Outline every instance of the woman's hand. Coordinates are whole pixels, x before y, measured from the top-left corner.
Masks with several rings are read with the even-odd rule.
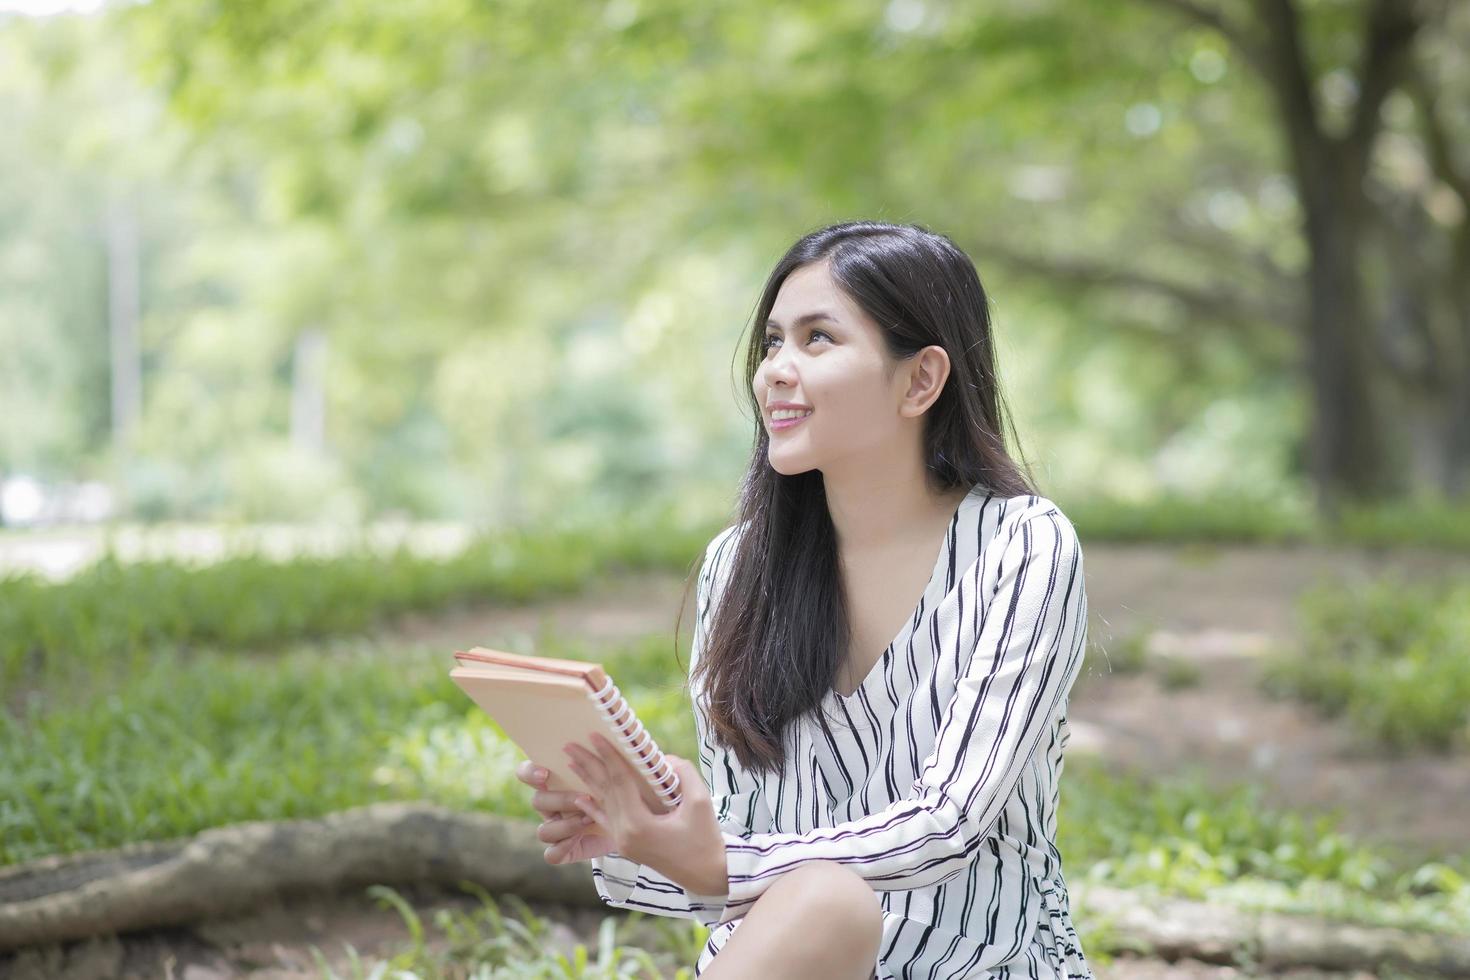
[[[665,753],[665,758],[679,777],[680,805],[668,813],[655,813],[642,798],[639,787],[642,779],[624,756],[606,739],[592,733],[595,753],[574,742],[564,746],[574,772],[595,792],[595,797],[573,794],[573,805],[590,815],[612,842],[612,849],[620,855],[651,868],[695,894],[707,896],[728,895],[725,846],[710,792],[696,766],[684,759]]]
[[[548,864],[571,863],[605,855],[613,851],[612,842],[591,819],[573,805],[572,798],[578,794],[572,791],[552,791],[545,789],[548,773],[528,759],[522,761],[515,769],[516,778],[538,790],[532,796],[532,806],[544,817],[537,829],[538,839],[549,844],[543,853]]]

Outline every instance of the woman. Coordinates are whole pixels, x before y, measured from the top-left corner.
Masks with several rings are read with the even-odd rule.
[[[1091,978],[1071,917],[1055,834],[1068,696],[1084,656],[1087,613],[1081,552],[1074,528],[1053,502],[1036,494],[1005,450],[988,303],[972,262],[950,239],[916,226],[857,221],[824,228],[799,239],[772,272],[761,300],[746,367],[760,426],[740,502],[740,520],[709,542],[699,575],[689,681],[699,738],[699,766],[673,757],[685,796],[677,811],[654,815],[641,799],[632,768],[607,741],[566,746],[570,764],[596,796],[538,790],[533,795],[550,864],[590,859],[597,891],[608,905],[698,919],[712,929],[695,971],[706,978]],[[529,760],[517,772],[526,783],[541,785]]]

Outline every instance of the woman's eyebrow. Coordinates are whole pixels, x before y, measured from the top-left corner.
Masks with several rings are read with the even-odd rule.
[[[804,314],[796,319],[795,326],[800,326],[810,322],[821,321],[838,322],[834,316],[827,312],[823,311],[816,311],[810,313]],[[782,329],[781,325],[774,319],[768,319],[765,326],[768,328]]]

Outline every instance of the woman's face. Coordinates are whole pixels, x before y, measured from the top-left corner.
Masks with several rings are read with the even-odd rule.
[[[912,410],[903,411],[912,371],[894,370],[881,338],[881,328],[849,299],[832,280],[827,260],[796,269],[784,280],[765,326],[764,359],[753,376],[753,393],[762,410],[769,441],[768,458],[772,467],[785,476],[818,469],[829,479],[838,474],[871,472],[871,467],[893,463],[912,450],[917,418]],[[772,403],[793,402],[812,411],[795,425],[772,419]],[[803,319],[821,313],[821,319]]]

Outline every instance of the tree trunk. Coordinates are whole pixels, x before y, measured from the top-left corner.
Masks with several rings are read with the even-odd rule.
[[[1388,449],[1381,381],[1386,373],[1375,369],[1374,317],[1366,305],[1365,237],[1372,207],[1364,180],[1381,122],[1379,113],[1385,98],[1403,76],[1410,45],[1420,25],[1416,12],[1394,0],[1374,0],[1364,19],[1357,102],[1349,128],[1339,135],[1328,132],[1318,108],[1315,83],[1297,7],[1293,0],[1255,0],[1262,47],[1243,41],[1270,86],[1303,210],[1304,233],[1310,256],[1306,287],[1308,306],[1304,345],[1313,407],[1309,463],[1323,517],[1335,522],[1344,503],[1383,499],[1402,487]]]
[[[1381,399],[1373,386],[1371,318],[1366,307],[1362,279],[1362,240],[1367,204],[1355,166],[1332,153],[1318,163],[1315,173],[1299,175],[1305,209],[1305,231],[1310,252],[1306,350],[1314,413],[1310,437],[1310,462],[1322,512],[1330,519],[1335,519],[1343,503],[1385,497],[1396,489],[1379,420]]]
[[[1455,333],[1458,343],[1457,358],[1458,372],[1451,384],[1448,423],[1449,439],[1446,452],[1448,477],[1445,487],[1446,495],[1453,499],[1470,495],[1470,215],[1465,215],[1456,241],[1449,276],[1453,298]]]

